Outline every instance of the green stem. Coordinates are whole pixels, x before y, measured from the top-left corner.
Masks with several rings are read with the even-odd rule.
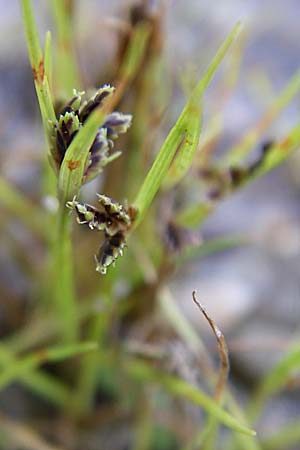
[[[104,342],[111,315],[109,311],[105,309],[105,313],[99,313],[91,319],[90,325],[88,329],[88,334],[87,339],[95,341],[99,343],[100,352],[91,353],[82,357],[81,361],[81,365],[76,392],[75,401],[73,408],[77,416],[83,416],[88,414],[92,408],[95,391],[97,387],[97,369],[103,362],[103,354],[105,353]],[[108,297],[104,297],[103,301],[108,308],[110,301]]]
[[[57,227],[55,239],[53,247],[54,252],[53,257],[54,293],[54,298],[56,309],[58,314],[58,318],[61,322],[61,331],[64,341],[70,342],[75,341],[78,334],[78,317],[76,301],[75,297],[74,280],[73,259],[71,241],[71,226],[69,214],[64,204],[61,202],[58,213],[57,222]]]

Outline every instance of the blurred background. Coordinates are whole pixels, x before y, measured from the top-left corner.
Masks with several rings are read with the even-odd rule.
[[[209,326],[192,301],[193,290],[224,334],[229,350],[231,368],[229,382],[243,410],[262,379],[281,359],[295,342],[299,342],[300,296],[300,259],[299,154],[297,150],[278,168],[219,201],[212,214],[190,232],[198,243],[216,242],[217,250],[206,247],[169,273],[165,295],[173,298],[178,311],[206,344],[217,368],[218,364],[217,344]],[[154,45],[161,62],[160,70],[147,98],[155,99],[158,119],[154,113],[151,128],[142,128],[144,136],[139,136],[155,154],[181,111],[195,82],[201,77],[220,44],[238,20],[242,20],[243,30],[204,96],[203,149],[212,149],[214,161],[222,160],[224,154],[251,132],[259,133],[246,160],[248,165],[257,159],[265,142],[280,142],[299,121],[299,90],[268,120],[273,103],[299,69],[300,41],[299,20],[300,6],[298,0],[225,0],[218,2],[203,0],[159,0],[147,3],[149,17],[154,18],[157,41]],[[129,414],[114,414],[110,401],[111,382],[102,374],[103,385],[96,402],[98,409],[83,418],[79,425],[55,406],[16,380],[0,393],[0,449],[32,448],[49,449],[184,449],[190,432],[194,436],[197,426],[188,424],[204,418],[189,405],[178,407],[181,413],[163,415],[168,406],[158,408],[156,420],[161,428],[156,442],[144,447],[132,438],[132,415],[139,414],[132,406]],[[56,210],[55,198],[43,188],[43,166],[45,143],[27,52],[19,2],[0,0],[0,136],[0,154],[1,176],[43,211]],[[0,197],[1,224],[0,229],[0,334],[4,345],[9,345],[20,332],[40,317],[37,310],[40,269],[48,255],[40,239],[6,206],[3,193]],[[118,69],[129,26],[134,26],[132,1],[124,0],[79,0],[67,3],[72,13],[72,43],[78,64],[79,89],[89,90],[118,79]],[[227,448],[276,448],[284,450],[300,448],[300,435],[296,433],[300,420],[299,364],[280,391],[266,401],[254,426],[262,440],[261,447],[239,446]],[[191,382],[195,381],[197,368],[180,335],[170,334],[168,319],[163,317],[163,308],[155,313],[154,339],[149,342],[167,342],[166,347],[181,375]],[[75,263],[78,273],[79,297],[97,290],[99,275],[95,274],[92,257],[96,243],[80,230]],[[147,335],[147,315],[140,303],[149,296],[142,291],[135,317],[119,323],[112,341],[127,337],[137,344]],[[50,1],[36,0],[33,4],[41,39],[49,28],[55,41],[55,21]],[[100,186],[106,186],[111,196],[114,190],[111,185],[119,174],[111,169],[110,180],[93,182],[84,189],[84,198],[92,204]],[[133,87],[117,109],[133,115],[133,124],[140,113]],[[295,439],[291,442],[272,444],[267,437],[291,424]],[[114,285],[115,297],[122,301],[130,287],[123,271]],[[72,379],[70,371],[46,365],[45,371],[67,380]],[[59,105],[68,100],[58,83],[54,94]],[[200,188],[196,182],[185,198],[193,200]],[[38,339],[26,351],[52,341]],[[94,299],[101,311],[101,295],[94,294]],[[130,130],[128,141],[122,140],[121,147],[125,151],[130,142]],[[159,212],[168,204],[168,198],[162,200]],[[122,202],[122,183],[116,198]],[[225,449],[219,441],[213,448]],[[182,420],[182,432],[177,429]],[[104,403],[112,408],[102,409]]]

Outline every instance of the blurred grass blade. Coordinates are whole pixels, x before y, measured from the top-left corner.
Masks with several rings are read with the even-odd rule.
[[[37,236],[40,238],[47,240],[47,220],[44,212],[10,184],[7,180],[0,176],[0,206],[3,206]]]
[[[71,392],[69,390],[62,382],[53,376],[40,370],[36,369],[27,373],[23,373],[18,380],[19,381],[34,392],[46,399],[52,403],[63,408],[66,404],[70,397]],[[12,352],[3,345],[0,345],[0,365],[1,371],[5,367],[14,363],[16,358]]]
[[[239,163],[248,153],[261,139],[263,133],[267,128],[288,104],[296,95],[300,93],[300,77],[298,71],[291,79],[287,85],[279,95],[273,102],[262,118],[256,126],[242,137],[241,141],[231,149],[225,159],[226,164],[229,166],[233,166]]]
[[[201,224],[209,215],[214,209],[214,205],[210,203],[201,203],[199,204],[193,204],[188,206],[182,210],[175,216],[175,223],[186,228],[198,228]]]
[[[280,450],[286,448],[300,448],[300,421],[298,417],[296,420],[286,425],[275,431],[275,433],[268,437],[263,439],[262,446],[263,450]]]
[[[293,151],[300,148],[300,125],[296,125],[287,136],[278,143],[274,143],[267,153],[263,160],[256,169],[247,176],[245,178],[238,187],[240,188],[249,183],[262,176],[266,174],[277,167],[281,164],[291,155]]]
[[[56,30],[55,55],[56,59],[55,63],[56,85],[58,90],[58,94],[66,98],[71,97],[74,88],[79,89],[81,85],[79,74],[79,71],[75,56],[72,20],[71,14],[68,10],[67,3],[65,0],[52,0],[50,3],[52,7],[52,11]]]
[[[141,382],[153,382],[161,386],[173,395],[178,396],[203,408],[208,413],[217,418],[220,423],[234,430],[245,434],[251,436],[255,435],[256,432],[246,427],[219,406],[207,395],[194,386],[181,379],[154,369],[145,363],[137,360],[131,360],[126,362],[125,370],[129,373],[130,376]]]
[[[221,47],[206,73],[193,92],[189,101],[180,115],[163,144],[151,168],[150,169],[134,203],[134,207],[138,210],[138,215],[136,225],[140,223],[163,181],[172,162],[177,151],[179,158],[175,166],[174,180],[178,180],[184,176],[190,165],[198,142],[197,136],[200,134],[200,105],[197,105],[217,68],[227,49],[232,42],[239,30],[240,24],[237,24],[229,36]],[[185,149],[185,153],[180,152]]]
[[[274,394],[284,387],[288,382],[293,372],[300,369],[300,347],[298,342],[291,350],[284,355],[282,359],[271,371],[264,379],[258,389],[256,396],[254,396],[252,405],[250,408],[252,414],[257,415],[260,411],[260,409],[264,402]]]
[[[248,182],[269,172],[274,169],[285,161],[291,154],[295,150],[300,148],[300,125],[296,125],[291,131],[288,135],[277,144],[277,142],[273,145],[264,159],[263,162],[253,174],[253,176],[248,178],[247,181]]]
[[[93,342],[83,342],[78,344],[42,349],[22,358],[17,359],[6,367],[0,374],[0,389],[2,389],[17,379],[27,374],[45,362],[58,362],[87,352],[96,350],[98,347],[97,343]]]
[[[61,346],[46,349],[41,351],[43,352],[37,354],[37,357],[41,358],[49,362],[56,362],[84,353],[97,350],[98,346],[97,342],[87,341],[89,342],[83,342],[71,345]]]
[[[53,142],[52,126],[50,122],[54,123],[56,119],[47,78],[45,71],[45,66],[42,51],[39,40],[37,28],[33,14],[32,5],[30,0],[21,0],[21,3],[27,43],[29,57],[33,73],[35,86],[40,107],[45,132],[51,150]]]
[[[195,330],[191,324],[186,318],[178,306],[169,289],[165,286],[158,291],[158,299],[160,310],[162,315],[165,316],[174,329],[178,334],[193,350],[195,354],[204,353],[204,346],[200,338]]]
[[[149,36],[150,30],[148,23],[141,23],[135,27],[132,33],[130,41],[121,66],[120,71],[119,77],[121,82],[128,84],[133,78],[135,76],[144,56]]]
[[[254,436],[247,436],[243,434],[239,433],[235,433],[228,436],[228,441],[224,445],[224,449],[229,450],[262,450],[258,437]],[[243,423],[247,426],[249,426],[249,421],[246,417],[246,413],[243,407],[240,407],[231,393],[227,388],[226,393],[226,403],[229,410],[239,421]]]

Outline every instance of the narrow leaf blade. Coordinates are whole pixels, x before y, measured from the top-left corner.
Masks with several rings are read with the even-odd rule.
[[[200,102],[203,94],[219,65],[227,50],[236,36],[241,25],[238,23],[220,48],[204,76],[200,81],[194,90],[189,101],[183,110],[178,119],[163,144],[151,168],[150,169],[134,203],[134,207],[138,210],[138,216],[136,222],[136,226],[140,223],[144,216],[154,197],[161,186],[177,151],[178,153],[173,172],[166,184],[173,185],[176,183],[185,175],[191,164],[197,147],[201,128],[201,115]]]

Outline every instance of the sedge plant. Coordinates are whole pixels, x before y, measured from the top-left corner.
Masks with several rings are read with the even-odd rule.
[[[20,383],[53,404],[79,427],[78,419],[91,419],[99,406],[94,402],[98,392],[105,392],[114,408],[116,421],[124,411],[132,415],[133,449],[224,448],[220,427],[225,426],[229,435],[227,448],[255,449],[276,448],[276,440],[256,438],[253,427],[267,399],[285,385],[291,371],[300,364],[299,351],[293,347],[283,360],[262,382],[245,412],[239,407],[227,384],[228,360],[225,338],[193,294],[194,301],[208,321],[217,339],[222,366],[219,376],[197,332],[180,313],[169,289],[170,275],[187,261],[231,247],[245,244],[245,238],[231,236],[202,243],[194,241],[193,234],[225,198],[281,164],[300,146],[300,126],[295,126],[280,141],[264,143],[260,156],[250,164],[244,161],[252,148],[261,142],[264,130],[299,92],[300,82],[298,74],[292,78],[257,125],[250,131],[216,163],[212,157],[213,145],[222,129],[213,117],[202,135],[202,121],[206,89],[239,33],[239,22],[221,45],[201,79],[191,89],[186,103],[159,148],[154,149],[145,138],[145,131],[153,126],[151,121],[154,108],[159,119],[166,107],[158,102],[162,97],[160,76],[164,70],[161,53],[161,15],[150,12],[144,4],[132,6],[129,31],[121,36],[118,59],[118,69],[112,80],[104,82],[90,94],[83,91],[73,45],[72,8],[67,1],[53,2],[52,10],[57,36],[46,33],[44,51],[41,46],[31,0],[21,0],[28,52],[48,151],[43,163],[45,193],[56,197],[55,212],[45,214],[1,177],[0,202],[8,213],[17,217],[45,245],[47,257],[39,293],[44,300],[30,322],[0,345],[1,390],[14,382]],[[202,384],[194,385],[171,370],[172,354],[166,354],[166,340],[150,338],[160,324],[157,311],[165,317],[171,330],[198,359],[207,363]],[[174,421],[186,403],[192,404],[204,411],[207,420],[193,421],[192,436],[175,429],[167,433],[165,448],[162,431],[157,424],[158,410],[170,414],[176,402],[180,405],[174,415]],[[96,186],[90,204],[85,199],[85,184]],[[224,81],[230,95],[236,77],[231,72]],[[9,439],[14,439],[7,421],[0,421]],[[42,366],[46,363],[60,368],[53,374]],[[189,195],[196,187],[202,194],[199,198]],[[73,358],[74,371],[68,374],[69,358]],[[120,139],[125,149],[122,155],[117,148]],[[87,265],[95,253],[94,267]],[[191,424],[184,423],[183,428],[190,429]],[[140,332],[139,323],[145,324]]]

